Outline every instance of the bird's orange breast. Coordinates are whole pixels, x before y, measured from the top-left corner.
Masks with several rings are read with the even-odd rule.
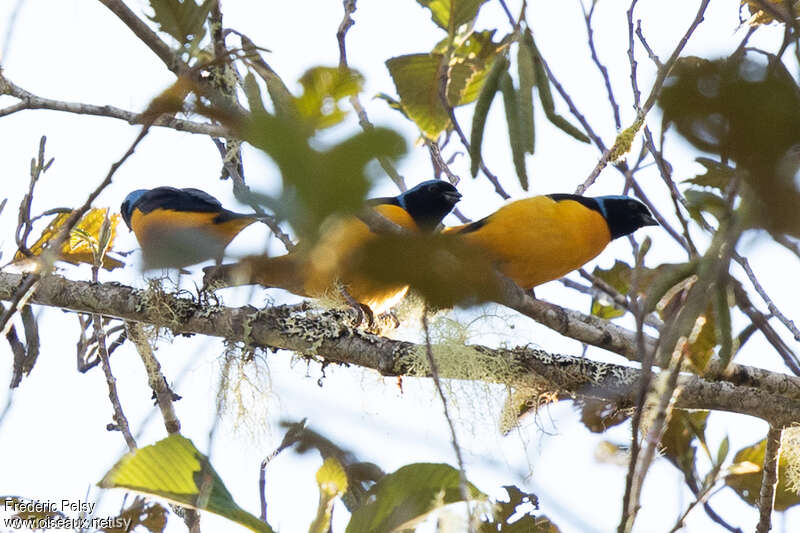
[[[504,206],[488,217],[484,224],[473,231],[459,233],[465,226],[446,229],[446,233],[457,233],[466,241],[481,251],[485,251],[496,263],[500,271],[525,289],[556,279],[581,266],[599,254],[612,239],[607,224],[600,213],[572,200],[555,201],[545,195],[515,201]]]

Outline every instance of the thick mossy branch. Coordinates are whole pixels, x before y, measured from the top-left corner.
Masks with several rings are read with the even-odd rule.
[[[249,306],[236,308],[203,306],[189,299],[163,293],[156,297],[152,288],[144,291],[113,283],[97,284],[51,276],[40,280],[30,302],[35,304],[109,316],[170,329],[175,334],[200,334],[221,337],[253,347],[276,348],[322,357],[327,361],[373,369],[385,375],[427,376],[429,372],[422,356],[424,346],[370,334],[349,326],[348,314],[339,310],[311,311],[285,306],[257,310]],[[638,369],[576,357],[554,354],[528,347],[508,349],[479,346],[439,345],[435,347],[441,378],[485,381],[550,390],[560,396],[585,397],[613,400],[621,407],[632,407],[639,375]],[[759,417],[779,426],[800,420],[800,378],[739,365],[734,365],[725,381],[711,381],[692,374],[682,374],[679,380],[680,394],[675,407],[689,409],[723,410]],[[24,281],[24,276],[0,272],[0,300],[10,300]]]

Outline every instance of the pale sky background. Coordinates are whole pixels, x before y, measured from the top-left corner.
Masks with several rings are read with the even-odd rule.
[[[352,368],[329,367],[320,388],[320,366],[295,361],[287,351],[269,355],[256,378],[266,393],[247,406],[250,414],[237,432],[234,417],[226,414],[209,451],[207,436],[215,415],[215,395],[223,348],[220,340],[198,337],[159,340],[157,354],[166,376],[183,399],[175,404],[184,434],[206,453],[240,506],[258,515],[258,466],[283,438],[277,420],[309,417],[309,426],[389,472],[414,461],[456,463],[440,403],[429,380],[405,379],[402,394],[394,379]],[[80,375],[75,369],[76,317],[58,310],[38,308],[43,347],[35,370],[15,393],[13,406],[0,431],[0,493],[47,500],[103,498],[98,516],[116,516],[123,491],[100,491],[94,485],[126,450],[121,434],[104,430],[112,415],[101,368]],[[504,496],[501,485],[514,483],[539,495],[542,510],[565,532],[612,531],[618,522],[626,469],[594,460],[594,450],[600,441],[629,442],[627,424],[599,436],[587,432],[569,402],[543,409],[537,420],[528,419],[521,431],[504,438],[496,431],[503,390],[476,385],[458,388],[454,407],[469,479],[491,495]],[[0,1],[0,39],[5,76],[39,96],[141,110],[174,79],[159,60],[99,3],[78,0]],[[81,204],[137,135],[138,129],[118,120],[44,111],[25,111],[0,119],[2,195],[9,202],[0,218],[0,247],[3,264],[13,255],[17,205],[28,186],[30,162],[42,133],[48,136],[47,152],[56,162],[40,181],[33,211]],[[414,0],[387,2],[360,0],[347,41],[349,62],[366,76],[362,99],[373,122],[400,130],[409,141],[409,154],[398,165],[410,186],[431,176],[427,150],[413,147],[416,128],[371,95],[396,92],[383,62],[392,56],[429,50],[443,35]],[[224,26],[239,30],[272,52],[265,58],[294,92],[300,91],[296,80],[311,66],[337,64],[336,30],[343,14],[340,0],[265,2],[223,0]],[[154,128],[95,204],[116,209],[129,190],[166,185],[203,188],[233,210],[248,210],[234,201],[230,183],[219,181],[220,160],[216,149],[207,137]],[[609,146],[616,135],[601,78],[590,62],[579,3],[532,1],[528,16],[538,45],[553,70]],[[286,451],[267,468],[269,523],[280,532],[306,531],[318,505],[315,472],[321,462],[316,452],[302,457]],[[533,194],[573,191],[595,166],[599,153],[552,128],[537,108],[536,155],[527,159]],[[499,317],[472,322],[472,342],[518,345],[531,343],[553,352],[581,354],[582,346],[504,308],[491,306],[457,314],[466,323],[482,312]],[[123,406],[141,447],[166,436],[159,414],[154,415],[142,363],[129,342],[111,357]],[[598,51],[611,73],[626,127],[632,121],[626,26],[623,2],[601,2],[594,20]],[[691,498],[676,468],[657,460],[647,477],[636,532],[667,531]],[[698,2],[641,1],[637,10],[649,43],[665,59],[693,17]],[[798,305],[784,282],[793,259],[780,248],[747,235],[738,250],[749,257],[768,293],[789,316],[797,316]],[[730,52],[741,40],[736,2],[716,0],[683,54],[712,57]],[[513,197],[521,197],[508,153],[503,112],[499,97],[491,109],[483,154]],[[766,423],[742,416],[713,412],[706,435],[712,450],[728,434],[732,453],[764,437]],[[485,180],[471,181],[463,155],[452,169],[463,178],[461,212],[480,219],[502,203]],[[752,531],[758,515],[727,488],[711,500],[714,508],[732,524]],[[280,178],[269,160],[249,149],[244,156],[250,186],[274,192]],[[785,372],[782,363],[757,333],[737,361]],[[536,290],[538,297],[586,312],[590,301],[554,281]],[[677,179],[690,178],[701,169],[683,143],[672,139],[666,149]],[[636,237],[651,236],[655,242],[649,264],[685,259],[660,228],[645,228]],[[263,304],[265,295],[283,303],[287,298],[277,291],[239,290],[222,292],[226,305]],[[254,224],[229,249],[231,257],[263,248],[267,228]],[[491,0],[482,9],[476,26],[510,30],[497,2]],[[629,245],[619,240],[588,266],[610,267],[616,258],[631,262]],[[653,167],[640,180],[650,196],[669,213],[663,186]],[[588,194],[618,193],[623,183],[617,171],[606,170]],[[142,274],[135,266],[100,275],[102,280],[143,286]],[[774,50],[783,28],[760,29],[751,42]],[[689,516],[687,532],[717,531],[700,509]],[[203,531],[236,530],[232,522],[204,513]],[[0,384],[8,383],[12,371],[6,342],[0,344]],[[653,69],[643,52],[639,55],[640,84],[646,95]],[[115,249],[130,250],[138,245],[122,224]],[[795,511],[782,523],[777,517],[775,531],[792,531],[800,522]],[[377,180],[374,195],[397,193],[388,177]],[[62,273],[73,279],[88,279],[88,268],[65,268]],[[334,512],[335,531],[343,531],[347,519],[343,505]],[[590,348],[588,355],[621,364],[622,358]],[[408,322],[398,335],[417,339],[419,325]],[[182,521],[171,514],[167,531],[185,531]],[[147,2],[127,2],[141,16]],[[471,108],[458,112],[467,130]],[[352,116],[341,133],[358,131]],[[657,109],[649,116],[652,125],[661,122]],[[186,287],[201,278],[197,266]],[[11,105],[13,99],[1,97],[0,106]],[[512,12],[518,12],[520,2],[510,1]]]

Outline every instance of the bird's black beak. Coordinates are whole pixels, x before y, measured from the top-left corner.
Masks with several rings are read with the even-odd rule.
[[[447,191],[443,193],[443,195],[447,201],[453,205],[459,202],[462,196],[459,192],[455,191]]]
[[[641,218],[641,222],[642,226],[658,226],[659,224],[654,218],[651,214],[647,213],[643,214]]]

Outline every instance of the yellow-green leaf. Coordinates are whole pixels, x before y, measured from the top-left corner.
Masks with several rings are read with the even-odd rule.
[[[549,78],[548,77],[538,50],[531,39],[531,49],[533,53],[533,65],[540,101],[547,117],[551,123],[572,137],[582,142],[589,143],[590,141],[588,137],[555,111],[555,107],[551,91]]]
[[[763,469],[763,464],[766,447],[766,439],[751,446],[742,449],[734,457],[733,462],[726,477],[725,482],[745,501],[754,507],[758,505]],[[787,459],[785,454],[781,454],[779,461],[778,478],[778,485],[776,489],[774,509],[778,511],[783,511],[800,503],[800,496],[794,491],[789,488],[789,483],[786,477]]]
[[[472,176],[475,177],[480,166],[481,160],[481,149],[487,115],[498,88],[500,79],[503,74],[507,72],[508,62],[504,56],[498,56],[482,88],[475,107],[473,114],[470,144],[471,172]]]
[[[386,63],[400,99],[403,111],[410,119],[414,121],[425,136],[433,139],[450,126],[449,114],[442,103],[440,93],[441,79],[447,66],[443,63],[443,54],[411,54],[388,59]]]
[[[311,128],[315,130],[327,128],[341,122],[347,114],[339,105],[340,100],[359,93],[363,84],[363,78],[358,72],[349,69],[343,70],[336,67],[325,67],[319,66],[309,70],[299,79],[304,90],[302,95],[295,100],[295,105],[301,116],[309,122]]]
[[[158,24],[160,30],[167,33],[176,39],[179,43],[184,44],[190,41],[198,42],[204,35],[205,31],[203,26],[206,18],[211,8],[217,0],[205,0],[199,5],[193,0],[150,0],[150,4],[154,11],[154,15],[149,18]]]
[[[338,460],[332,456],[329,456],[317,472],[316,479],[319,487],[320,497],[317,514],[309,529],[309,533],[324,533],[329,530],[334,500],[343,494],[347,491],[347,475],[344,469]]]
[[[452,37],[458,27],[471,21],[475,18],[480,7],[486,0],[416,0],[422,5],[430,9],[432,20],[438,25],[449,32]]]
[[[110,250],[113,246],[120,215],[116,213],[110,215],[106,237],[101,235],[109,208],[92,208],[83,217],[73,228],[69,238],[62,246],[58,259],[73,264],[94,264],[95,258],[101,251],[100,246],[101,240],[106,240],[106,250]],[[30,251],[37,260],[47,247],[48,243],[60,233],[72,213],[60,213],[51,221],[34,244],[29,247]],[[125,265],[123,261],[102,253],[102,267],[110,271]],[[14,257],[14,262],[20,264],[30,262],[30,258],[18,251]],[[30,268],[25,270],[35,270],[39,266],[38,262]]]
[[[463,501],[459,471],[447,464],[417,463],[404,466],[381,479],[370,491],[370,498],[366,504],[353,512],[345,533],[387,533],[411,528],[433,511],[445,505]],[[466,481],[468,496],[474,500],[484,500],[488,498],[472,484]]]
[[[695,443],[698,442],[705,447],[705,429],[709,411],[698,411],[692,412],[676,409],[672,413],[665,432],[661,440],[661,445],[664,455],[680,469],[686,476],[693,477],[695,472],[696,448]]]
[[[506,48],[505,44],[493,42],[494,30],[486,30],[471,33],[467,39],[452,52],[448,75],[447,98],[450,106],[455,107],[468,104],[476,100],[480,93],[486,78],[502,50]],[[441,42],[432,52],[439,53],[447,52],[446,46],[440,49]]]
[[[507,72],[501,76],[500,83],[500,87],[503,97],[510,144],[512,151],[512,156],[516,172],[520,185],[523,190],[528,190],[528,178],[525,163],[525,140],[522,138],[519,111],[518,98],[517,93],[514,88],[510,74]]]
[[[103,488],[123,488],[141,493],[159,496],[186,507],[213,512],[240,524],[256,532],[273,533],[272,527],[242,509],[237,505],[206,457],[200,453],[191,441],[178,434],[174,434],[154,444],[129,453],[122,457],[97,485]]]
[[[518,43],[517,64],[519,83],[519,96],[518,100],[519,106],[520,134],[524,148],[527,153],[533,154],[535,146],[534,114],[532,93],[536,80],[535,73],[533,67],[533,52],[530,44],[529,33],[525,33],[525,38]]]

